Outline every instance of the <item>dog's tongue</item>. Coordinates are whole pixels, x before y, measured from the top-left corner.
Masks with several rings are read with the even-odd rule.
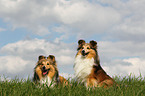
[[[43,75],[46,75],[47,74],[47,70],[46,72],[43,72]]]

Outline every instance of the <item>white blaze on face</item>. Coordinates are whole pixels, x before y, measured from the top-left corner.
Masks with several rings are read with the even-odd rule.
[[[78,55],[77,57],[76,55],[74,67],[75,73],[75,77],[80,80],[82,80],[82,82],[84,82],[86,77],[90,74],[93,67],[94,61],[94,59],[93,58],[89,59],[82,57],[84,56]]]
[[[85,52],[86,53],[90,52],[90,48],[91,49],[89,44],[87,42],[86,44],[82,46],[82,48]]]

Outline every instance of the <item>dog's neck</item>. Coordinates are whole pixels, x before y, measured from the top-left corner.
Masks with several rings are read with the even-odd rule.
[[[43,84],[48,86],[49,88],[52,82],[52,78],[48,77],[50,76],[44,76],[46,77],[42,77],[39,82],[41,83],[39,84]]]
[[[86,77],[90,74],[94,64],[94,58],[87,58],[80,56],[82,55],[77,55],[75,59],[74,69],[75,71],[75,77],[83,82],[86,80],[83,78],[88,78]]]
[[[59,83],[57,82],[59,82],[57,77],[56,74],[52,77],[48,75],[41,78],[39,82],[41,84],[47,85],[48,87],[52,87],[57,84]]]

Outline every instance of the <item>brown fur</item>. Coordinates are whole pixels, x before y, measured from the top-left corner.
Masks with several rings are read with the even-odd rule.
[[[106,74],[106,73],[102,68],[100,65],[98,66],[93,66],[93,68],[90,75],[88,77],[88,86],[97,87],[102,87],[106,88],[111,86],[116,83],[115,82],[109,75]]]
[[[43,77],[48,76],[51,78],[54,78],[57,84],[63,84],[67,85],[68,83],[66,79],[64,77],[60,76],[59,75],[59,74],[55,58],[53,55],[49,55],[47,58],[47,60],[45,56],[40,55],[38,58],[38,61],[35,68],[34,69],[34,74],[33,81],[36,83],[38,83]],[[44,65],[46,69],[49,70],[47,74],[48,75],[43,75],[43,67]]]
[[[97,42],[92,40],[92,41],[89,42],[91,43],[85,43],[85,41],[83,40],[79,40],[78,43],[78,52],[76,56],[80,54],[82,55],[83,53],[82,52],[84,49],[86,53],[83,54],[86,54],[85,57],[86,58],[92,58],[93,56],[94,60],[94,64],[92,68],[91,73],[88,75],[87,80],[87,87],[102,87],[106,88],[112,86],[114,84],[116,84],[114,80],[108,75],[106,73],[103,69],[100,64],[100,62],[97,50]]]
[[[60,83],[63,84],[68,85],[68,81],[64,78],[65,77],[59,76]]]

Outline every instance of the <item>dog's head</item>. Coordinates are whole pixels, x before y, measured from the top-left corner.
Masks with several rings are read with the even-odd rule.
[[[42,73],[42,76],[44,76],[48,74],[50,70],[54,70],[55,68],[53,67],[55,67],[54,63],[55,61],[55,57],[52,55],[47,57],[47,58],[44,56],[40,55],[38,58],[37,68],[38,66]],[[50,57],[51,57],[51,58],[50,59]]]
[[[83,40],[79,40],[78,43],[78,47],[77,51],[78,49],[78,54],[83,56],[86,57],[89,55],[95,55],[97,50],[97,42],[93,40],[88,43],[87,43]]]

